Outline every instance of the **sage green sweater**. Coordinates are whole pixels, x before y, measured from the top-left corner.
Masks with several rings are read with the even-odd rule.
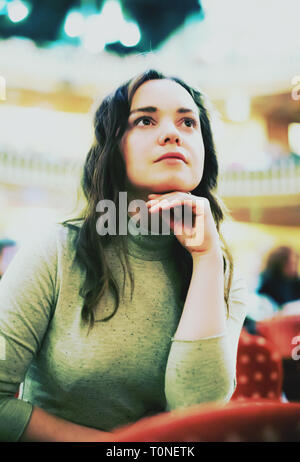
[[[77,231],[55,224],[47,233],[31,244],[23,247],[17,254],[0,282],[0,441],[18,441],[30,419],[33,406],[38,406],[55,415],[76,423],[106,431],[128,424],[148,415],[210,401],[228,401],[234,391],[238,340],[245,315],[245,289],[239,280],[234,279],[230,299],[230,312],[226,334],[194,341],[179,341],[172,338],[179,322],[183,306],[180,296],[180,278],[172,257],[175,236],[139,236],[128,235],[128,251],[135,282],[134,293],[130,301],[130,279],[123,280],[124,272],[115,246],[111,243],[105,251],[121,293],[125,284],[118,311],[108,322],[98,322],[113,311],[114,301],[112,294],[106,294],[97,308],[95,325],[88,335],[88,327],[80,320],[83,300],[79,293],[85,273],[75,262],[74,238]],[[13,398],[21,382],[23,386],[19,399]]]

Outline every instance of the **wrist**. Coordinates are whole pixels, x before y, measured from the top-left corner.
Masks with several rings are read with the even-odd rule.
[[[204,252],[194,252],[190,255],[192,255],[193,263],[196,264],[202,261],[210,262],[217,265],[221,263],[223,267],[223,257],[221,249],[220,248],[218,249],[214,249],[210,251]]]

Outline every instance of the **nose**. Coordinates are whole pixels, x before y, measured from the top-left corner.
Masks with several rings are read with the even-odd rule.
[[[176,128],[175,126],[170,126],[164,129],[163,129],[160,135],[158,140],[160,145],[171,144],[177,144],[179,147],[182,143],[182,142],[180,134]]]

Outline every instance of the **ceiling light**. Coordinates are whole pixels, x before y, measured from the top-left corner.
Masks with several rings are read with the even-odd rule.
[[[139,42],[141,37],[140,30],[137,24],[132,22],[126,22],[123,26],[120,41],[123,45],[127,47],[131,47],[136,46]]]
[[[6,14],[6,12],[7,2],[4,0],[0,0],[0,15],[2,15]]]
[[[19,22],[25,19],[29,14],[29,8],[26,3],[20,0],[15,0],[7,4],[7,10],[8,16],[11,21],[15,23]]]
[[[86,20],[86,25],[84,33],[82,37],[82,43],[84,48],[89,52],[95,54],[100,52],[104,49],[106,42],[106,38],[102,27],[103,23],[103,19],[101,15],[97,14],[98,15],[90,15]]]
[[[67,16],[65,21],[64,28],[66,34],[70,37],[76,37],[80,36],[83,32],[84,28],[84,22],[85,20],[83,16],[80,12],[76,11],[71,11]]]

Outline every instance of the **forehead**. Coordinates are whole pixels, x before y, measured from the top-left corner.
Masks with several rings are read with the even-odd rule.
[[[176,82],[172,80],[164,79],[158,80],[151,80],[144,83],[138,88],[133,97],[131,105],[131,109],[135,109],[139,107],[154,106],[160,109],[173,109],[171,108],[177,109],[181,107],[189,108],[198,113],[198,108],[193,99],[186,89]]]

